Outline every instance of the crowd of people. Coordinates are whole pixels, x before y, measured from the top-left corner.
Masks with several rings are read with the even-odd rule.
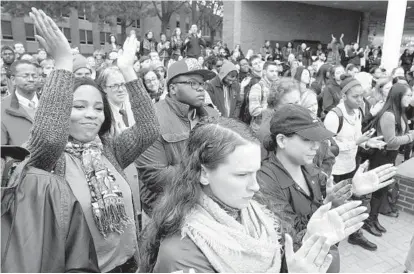
[[[87,57],[71,46],[53,20],[42,11],[33,8],[30,16],[37,29],[36,37],[41,47],[36,54],[27,54],[22,43],[2,47],[1,88],[2,99],[1,134],[2,177],[1,272],[340,272],[340,242],[344,240],[374,252],[378,247],[363,235],[363,230],[380,237],[390,229],[381,225],[378,215],[383,214],[398,218],[398,185],[393,178],[396,173],[395,161],[400,152],[407,161],[412,155],[414,136],[413,56],[406,52],[401,56],[400,65],[390,72],[381,68],[381,48],[361,48],[357,43],[345,44],[341,35],[339,41],[333,36],[326,48],[320,43],[314,50],[304,43],[296,47],[291,41],[284,47],[266,42],[259,52],[248,49],[245,56],[239,44],[231,51],[221,42],[208,46],[194,24],[185,37],[178,27],[170,38],[162,33],[158,43],[150,31],[141,42],[132,30],[121,47],[113,34],[108,45]],[[414,240],[406,259],[406,270],[414,273]]]

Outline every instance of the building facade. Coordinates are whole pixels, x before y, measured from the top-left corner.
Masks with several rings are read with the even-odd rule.
[[[86,55],[90,55],[96,50],[104,46],[106,42],[109,42],[109,34],[116,34],[119,42],[121,35],[121,26],[118,24],[112,26],[108,24],[101,24],[88,21],[84,14],[80,14],[77,10],[73,9],[67,17],[63,17],[57,24],[62,30],[72,47],[77,47],[82,54]],[[22,42],[28,53],[35,53],[39,47],[39,43],[35,39],[36,30],[32,21],[28,15],[24,17],[13,17],[9,14],[1,13],[1,45],[12,45],[17,42]],[[131,26],[127,28],[127,35],[133,28],[136,32],[137,38],[141,41],[147,31],[152,31],[157,41],[159,41],[161,29],[161,22],[157,16],[136,20]],[[168,38],[176,27],[180,27],[183,34],[187,33],[191,26],[191,14],[182,10],[171,16],[169,27],[166,34]],[[210,32],[208,26],[200,26],[203,32],[203,36],[209,36]],[[221,39],[222,32],[220,29],[216,34],[215,39]]]

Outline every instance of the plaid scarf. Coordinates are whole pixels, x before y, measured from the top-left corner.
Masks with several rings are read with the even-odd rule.
[[[90,190],[91,198],[91,202],[94,219],[97,227],[101,234],[105,237],[112,232],[123,233],[123,228],[133,221],[127,216],[122,193],[115,181],[115,177],[111,171],[106,166],[103,161],[103,156],[102,154],[103,146],[98,136],[94,141],[87,143],[76,143],[69,141],[66,146],[65,151],[81,160],[83,170]]]

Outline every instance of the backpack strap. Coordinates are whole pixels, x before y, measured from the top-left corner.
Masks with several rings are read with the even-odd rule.
[[[344,117],[343,116],[342,110],[337,107],[334,107],[334,108],[330,110],[332,111],[338,116],[339,120],[339,125],[336,133],[339,133],[341,130],[343,126]]]

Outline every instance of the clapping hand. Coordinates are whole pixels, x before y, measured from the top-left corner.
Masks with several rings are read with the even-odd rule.
[[[371,138],[367,141],[366,146],[372,148],[383,149],[386,145],[387,143],[383,141],[384,137],[382,136],[379,136]]]
[[[332,40],[336,40],[336,39],[333,34],[331,34]]]
[[[122,52],[120,51],[119,50],[117,61],[117,65],[121,71],[126,81],[129,82],[134,80],[138,78],[135,72],[133,67],[134,63],[134,59],[136,51],[138,44],[138,40],[137,40],[132,37],[128,37],[124,43]]]
[[[386,164],[369,171],[366,171],[370,162],[367,161],[360,165],[357,171],[352,180],[352,190],[355,195],[359,196],[368,194],[387,186],[394,182],[393,176],[395,176],[397,168],[390,164]]]
[[[332,177],[328,179],[326,187],[326,191],[327,195],[325,199],[325,203],[333,202],[332,203],[333,207],[336,207],[341,205],[348,199],[352,196],[352,184],[348,183],[348,180],[346,180],[342,181],[337,184],[334,185]]]
[[[323,236],[327,238],[327,242],[329,245],[333,245],[341,241],[362,227],[364,221],[369,215],[362,212],[365,212],[367,208],[361,205],[361,201],[352,201],[344,204],[333,209],[331,209],[331,202],[320,207],[312,216],[307,226],[307,231],[303,239],[303,241],[315,235]]]
[[[293,250],[293,242],[291,237],[287,234],[285,234],[285,250],[287,267],[289,272],[296,273],[325,273],[329,267],[332,262],[333,257],[329,254],[330,246],[327,242],[326,237],[314,235],[305,241],[299,250],[295,253]]]
[[[42,10],[37,10],[36,8],[32,8],[32,10],[29,14],[35,25],[38,33],[35,37],[46,51],[55,61],[55,69],[64,69],[72,72],[73,68],[73,61],[72,50],[67,39],[62,32],[51,18],[45,14]]]
[[[249,84],[252,78],[250,77],[246,77],[242,80],[241,84],[240,84],[243,89]]]
[[[343,32],[340,37],[340,39],[343,39],[344,35]]]

